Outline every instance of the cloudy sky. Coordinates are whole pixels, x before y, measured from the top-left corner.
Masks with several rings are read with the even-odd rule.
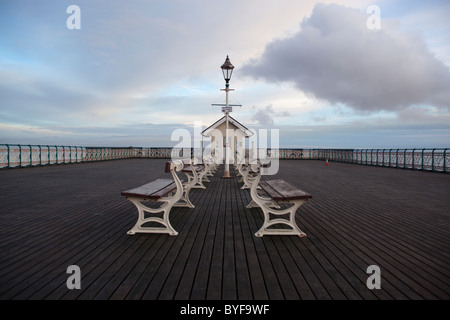
[[[231,115],[250,129],[279,129],[280,147],[327,148],[395,148],[450,147],[450,1],[422,1],[400,0],[366,1],[229,0],[225,1],[188,0],[0,0],[0,143],[47,144],[82,146],[174,146],[171,135],[176,129],[185,128],[194,134],[193,125],[207,127],[222,116],[221,109],[211,104],[225,102],[224,82],[220,68],[227,54],[235,67],[231,81],[230,103],[243,105],[234,108]],[[67,8],[76,4],[80,10],[79,20],[72,11]],[[79,21],[80,30],[67,28]]]

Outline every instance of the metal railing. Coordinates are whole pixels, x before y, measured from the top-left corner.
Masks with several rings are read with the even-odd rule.
[[[31,166],[51,164],[72,163],[82,162],[86,158],[87,152],[86,147],[59,146],[41,145],[20,145],[0,144],[0,167],[4,168],[5,167],[9,168],[16,167]]]
[[[184,150],[167,147],[91,147],[69,146],[35,145],[0,144],[0,168],[7,168],[75,163],[135,158],[170,159],[173,153],[179,156],[183,155]],[[279,159],[310,160],[326,160],[338,162],[387,167],[442,172],[450,172],[450,155],[449,148],[415,149],[315,149],[283,148],[277,150]],[[267,150],[268,155],[273,155],[274,150]],[[194,149],[189,150],[193,155]]]
[[[165,147],[163,148],[122,147],[91,147],[69,146],[45,145],[0,144],[0,168],[7,168],[63,164],[124,159],[135,158],[163,158],[170,159],[173,152],[180,156],[183,154],[183,149],[177,149]]]
[[[354,163],[379,166],[412,169],[421,170],[436,171],[449,172],[450,156],[449,148],[438,149],[437,147],[432,149],[370,149],[354,150],[353,155]]]

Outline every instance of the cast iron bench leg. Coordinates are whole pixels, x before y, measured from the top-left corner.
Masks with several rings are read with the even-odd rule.
[[[174,229],[170,223],[169,219],[169,215],[170,211],[173,206],[177,201],[176,197],[170,198],[166,200],[157,200],[163,202],[165,202],[158,208],[150,208],[143,204],[143,202],[149,201],[145,199],[129,197],[128,199],[137,207],[138,211],[138,219],[135,225],[132,229],[127,232],[127,234],[132,235],[136,233],[166,233],[172,236],[178,235],[178,232]],[[156,222],[164,227],[144,227],[143,225],[150,222]],[[163,213],[163,218],[155,217],[145,217],[145,212],[153,214]]]
[[[288,208],[280,210],[275,210],[268,205],[272,205],[272,202],[263,203],[260,206],[263,211],[264,217],[264,222],[262,226],[255,234],[255,236],[260,237],[267,235],[296,235],[300,237],[306,237],[306,235],[297,225],[295,221],[295,216],[297,209],[308,200],[295,200],[288,203],[293,205]],[[280,218],[271,218],[269,214],[278,215],[283,215],[287,214],[289,218],[288,219]],[[285,225],[289,228],[286,229],[282,228],[269,228],[272,226],[278,224]]]

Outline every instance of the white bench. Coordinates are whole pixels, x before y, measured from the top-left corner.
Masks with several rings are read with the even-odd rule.
[[[246,163],[241,163],[236,166],[236,167],[238,171],[238,176],[242,176],[240,182],[244,183],[241,189],[250,189],[253,182],[254,181],[257,174],[252,170],[250,165]]]
[[[188,179],[188,183],[191,184],[192,182],[191,188],[196,188],[207,189],[203,182],[210,182],[207,176],[213,176],[216,169],[216,165],[213,158],[204,157],[202,163],[197,163],[195,158],[188,160],[183,160],[184,166],[182,172],[186,175]]]
[[[207,173],[206,166],[202,164],[194,164],[192,158],[191,160],[183,161],[184,165],[182,171],[186,176],[188,178],[188,182],[187,182],[191,187],[192,188],[197,188],[206,189],[205,184],[204,186],[203,182],[209,182],[209,180],[204,179]]]
[[[127,232],[130,236],[136,233],[163,233],[175,236],[179,234],[172,226],[170,222],[169,215],[172,207],[176,206],[193,207],[189,199],[189,195],[190,185],[182,182],[179,178],[176,172],[183,169],[183,162],[167,162],[165,171],[171,173],[173,179],[157,179],[151,182],[133,189],[127,190],[120,193],[135,205],[138,210],[138,216],[137,221],[133,228]],[[157,202],[162,204],[155,208],[145,205],[149,202]],[[162,217],[152,216],[146,217],[146,212],[155,215],[162,215]],[[152,224],[152,226],[145,226],[145,224]]]
[[[295,215],[298,208],[307,201],[312,198],[312,195],[290,184],[284,180],[280,179],[267,180],[261,181],[261,169],[260,164],[251,164],[251,170],[257,173],[254,180],[252,182],[250,190],[252,201],[249,207],[259,206],[262,210],[264,215],[264,222],[260,229],[254,235],[260,237],[267,235],[296,235],[300,237],[306,237],[306,235],[297,225],[295,219]],[[287,218],[282,217],[284,214]]]
[[[212,156],[204,156],[203,159],[203,163],[205,164],[206,168],[206,173],[205,177],[209,177],[214,176],[214,174],[216,171],[218,166],[215,160]],[[210,180],[206,181],[209,182],[209,181]]]

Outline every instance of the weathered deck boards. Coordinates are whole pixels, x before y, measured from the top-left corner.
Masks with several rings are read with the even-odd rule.
[[[248,190],[241,190],[237,177],[222,180],[220,169],[205,190],[193,189],[190,197],[196,208],[174,208],[171,214],[172,225],[180,234],[176,237],[154,234],[125,234],[136,222],[136,208],[119,193],[159,178],[169,178],[164,171],[165,160],[133,159],[116,161],[4,170],[0,170],[0,299],[227,299],[325,299],[450,299],[450,177],[446,174],[335,163],[326,166],[320,161],[281,161],[277,176],[313,195],[313,199],[301,207],[296,222],[309,237],[281,236],[254,237],[263,220],[261,209],[245,209],[251,199]],[[81,290],[68,290],[66,268],[73,263],[81,268]],[[369,290],[366,285],[368,265],[378,265],[381,270],[381,290]]]

